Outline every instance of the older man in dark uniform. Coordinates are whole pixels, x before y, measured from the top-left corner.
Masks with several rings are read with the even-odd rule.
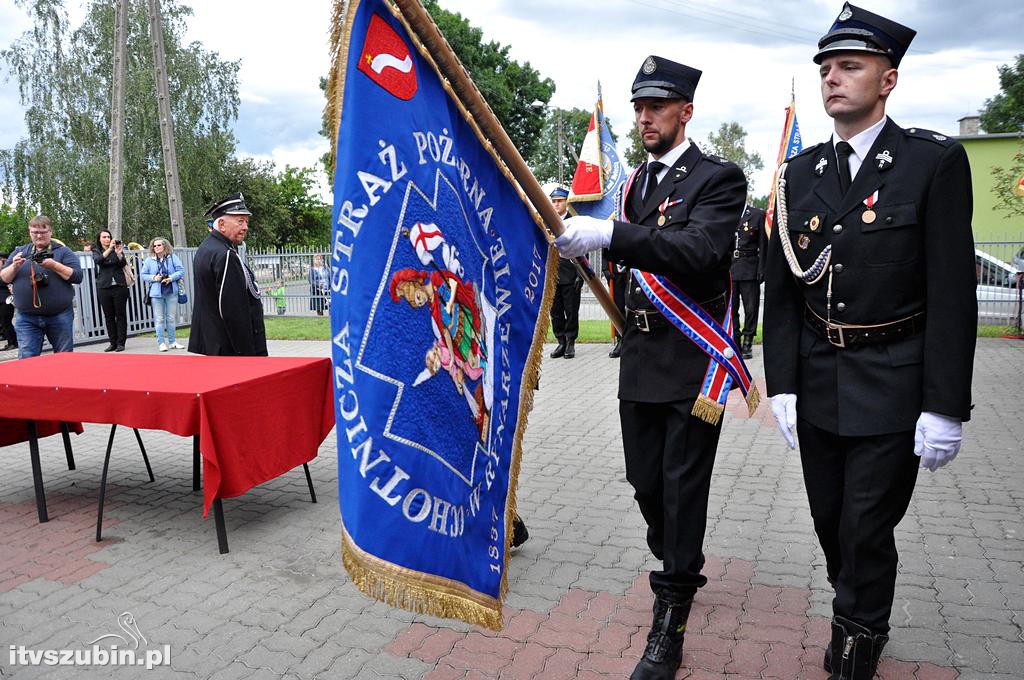
[[[765,251],[764,211],[748,203],[745,207],[736,232],[731,274],[733,282],[732,307],[733,315],[734,339],[741,348],[743,359],[752,359],[752,347],[757,328],[760,303],[760,285],[763,279],[763,262]],[[741,302],[743,308],[742,327],[741,325],[740,308]]]
[[[824,659],[833,679],[865,680],[873,676],[888,633],[898,559],[893,532],[908,507],[920,466],[932,471],[950,461],[959,451],[963,421],[968,421],[977,315],[973,245],[971,175],[964,147],[944,135],[919,128],[903,129],[885,115],[886,102],[898,79],[897,68],[915,34],[914,30],[846,3],[816,53],[825,112],[836,122],[832,138],[790,159],[780,175],[775,234],[771,237],[766,267],[765,366],[773,413],[786,440],[793,448],[795,427],[814,526],[826,558],[828,578],[834,587],[832,638]]]
[[[188,350],[193,353],[223,356],[264,356],[268,354],[264,324],[262,303],[254,275],[239,253],[238,248],[247,235],[250,213],[240,192],[216,202],[207,212],[213,220],[213,229],[197,250],[193,261],[195,298],[192,323]]]
[[[701,71],[653,55],[644,61],[631,89],[635,120],[649,160],[632,174],[621,202],[625,211],[619,221],[574,217],[566,221],[567,231],[555,243],[563,256],[572,257],[597,248],[607,248],[609,257],[634,269],[626,296],[627,317],[621,355],[619,389],[620,413],[627,477],[648,527],[648,546],[664,567],[649,576],[655,599],[653,622],[644,654],[631,677],[635,680],[672,679],[680,663],[685,629],[693,597],[706,580],[701,574],[709,487],[721,426],[721,410],[714,415],[705,409],[704,379],[709,370],[709,356],[658,310],[648,292],[652,276],[688,298],[720,326],[727,326],[727,300],[734,234],[746,193],[746,181],[739,167],[721,158],[706,155],[686,137],[686,126],[693,114],[693,97]]]
[[[571,259],[559,258],[557,285],[550,312],[552,324],[552,331],[558,343],[555,349],[551,352],[550,357],[571,359],[575,357],[575,344],[579,330],[579,313],[583,280]],[[568,189],[556,183],[551,183],[543,187],[558,215],[563,218],[567,212]]]

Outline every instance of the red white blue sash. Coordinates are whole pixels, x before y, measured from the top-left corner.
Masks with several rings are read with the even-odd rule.
[[[734,384],[739,386],[748,405],[748,413],[752,416],[760,401],[760,395],[732,337],[732,281],[728,292],[724,327],[681,290],[665,277],[633,269],[632,274],[649,300],[666,319],[710,357],[709,365],[700,392],[691,411],[693,415],[714,426],[720,422],[730,390]],[[626,182],[620,203],[620,217],[626,221],[625,204],[631,186],[639,173],[639,167]]]

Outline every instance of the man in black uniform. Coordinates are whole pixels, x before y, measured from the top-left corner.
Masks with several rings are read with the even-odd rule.
[[[559,343],[549,357],[572,359],[575,355],[574,344],[579,332],[579,313],[583,280],[571,259],[559,258],[558,269],[558,280],[551,308],[552,331]],[[558,184],[553,183],[544,186],[553,206],[560,217],[565,217],[567,210],[567,199],[570,191]]]
[[[757,328],[760,303],[760,285],[763,280],[763,262],[765,250],[764,211],[747,203],[736,231],[731,272],[733,283],[732,305],[734,339],[740,347],[744,359],[752,359],[752,347]],[[744,313],[742,327],[740,323],[740,305],[741,301]]]
[[[886,100],[898,81],[898,66],[916,32],[847,3],[831,29],[819,42],[817,55],[824,108],[836,123],[832,139],[790,159],[778,184],[775,231],[770,240],[766,268],[765,358],[767,387],[778,426],[791,448],[799,439],[804,477],[815,530],[825,554],[828,578],[834,587],[832,638],[824,662],[833,679],[864,680],[873,677],[888,631],[897,567],[894,531],[908,507],[920,466],[933,471],[959,452],[963,421],[968,421],[977,314],[973,247],[971,175],[964,147],[944,135],[919,128],[903,129],[885,115]]]
[[[193,353],[223,356],[264,356],[268,354],[263,316],[263,308],[254,274],[243,260],[237,249],[247,234],[250,213],[240,192],[220,200],[206,212],[214,220],[214,227],[197,250],[194,258],[195,296],[192,323],[188,350]]]
[[[622,342],[618,398],[627,476],[648,527],[647,543],[664,568],[651,574],[650,583],[655,596],[654,617],[645,653],[631,676],[634,680],[672,679],[680,663],[685,626],[695,592],[707,582],[701,574],[709,487],[721,427],[694,413],[709,361],[708,355],[665,318],[642,291],[638,273],[629,282],[625,336]],[[577,216],[566,221],[567,231],[554,243],[566,258],[606,246],[611,259],[647,273],[664,276],[724,326],[734,234],[747,191],[743,172],[731,162],[705,154],[685,136],[686,126],[693,114],[693,97],[701,71],[653,55],[645,60],[631,88],[635,120],[649,160],[634,173],[621,204],[625,206],[625,219],[612,221]]]
[[[626,314],[625,297],[628,288],[630,276],[629,268],[622,264],[611,259],[606,247],[602,252],[602,271],[608,285],[614,304],[625,319]],[[622,336],[613,328],[614,345],[609,354],[609,358],[619,358],[621,354],[621,346]]]

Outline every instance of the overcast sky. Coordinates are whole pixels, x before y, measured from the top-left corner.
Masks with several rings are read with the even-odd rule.
[[[767,193],[792,80],[795,84],[798,118],[806,144],[823,140],[831,131],[831,122],[822,111],[813,56],[817,38],[827,30],[843,5],[835,0],[777,0],[773,3],[697,0],[440,0],[444,8],[462,13],[486,38],[510,46],[513,59],[527,61],[557,84],[554,106],[591,108],[600,79],[607,113],[622,138],[632,120],[628,90],[646,55],[657,54],[703,70],[688,135],[699,143],[723,122],[738,121],[749,133],[747,149],[761,153],[768,167],[755,177],[755,194]],[[197,40],[228,59],[240,59],[241,114],[235,129],[241,154],[275,161],[279,165],[313,166],[328,145],[318,134],[323,100],[317,81],[328,69],[327,42],[331,4],[330,0],[193,0],[187,40]],[[1024,3],[1019,0],[956,1],[950,0],[865,0],[859,5],[917,29],[918,36],[901,66],[899,83],[889,102],[888,113],[904,127],[918,126],[956,135],[958,118],[972,114],[999,90],[997,69],[1023,50]],[[0,148],[9,148],[24,132],[16,84],[0,82]],[[0,48],[5,47],[29,26],[24,14],[9,0],[0,0]],[[66,0],[70,9],[78,5],[77,0]]]

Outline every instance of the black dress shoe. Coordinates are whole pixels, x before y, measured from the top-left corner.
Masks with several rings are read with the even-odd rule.
[[[560,342],[552,353],[551,351],[550,358],[560,358],[564,356],[566,352],[566,347],[565,343]]]
[[[125,351],[125,346],[123,345],[119,345],[115,347],[114,351],[117,352],[121,352]]]
[[[4,346],[4,347],[0,348],[0,351],[8,351],[18,349],[18,345],[9,343]]]
[[[575,357],[575,353],[574,342],[568,342],[565,349],[564,354],[564,358],[571,359]]]
[[[114,344],[110,344],[102,351],[107,352],[111,352],[115,350],[116,349],[116,345]]]
[[[621,355],[621,339],[617,337],[615,344],[611,350],[608,355],[611,358],[619,358]]]
[[[527,541],[529,537],[529,533],[525,524],[525,523],[517,513],[513,520],[513,533],[511,545],[512,548],[517,548]]]

